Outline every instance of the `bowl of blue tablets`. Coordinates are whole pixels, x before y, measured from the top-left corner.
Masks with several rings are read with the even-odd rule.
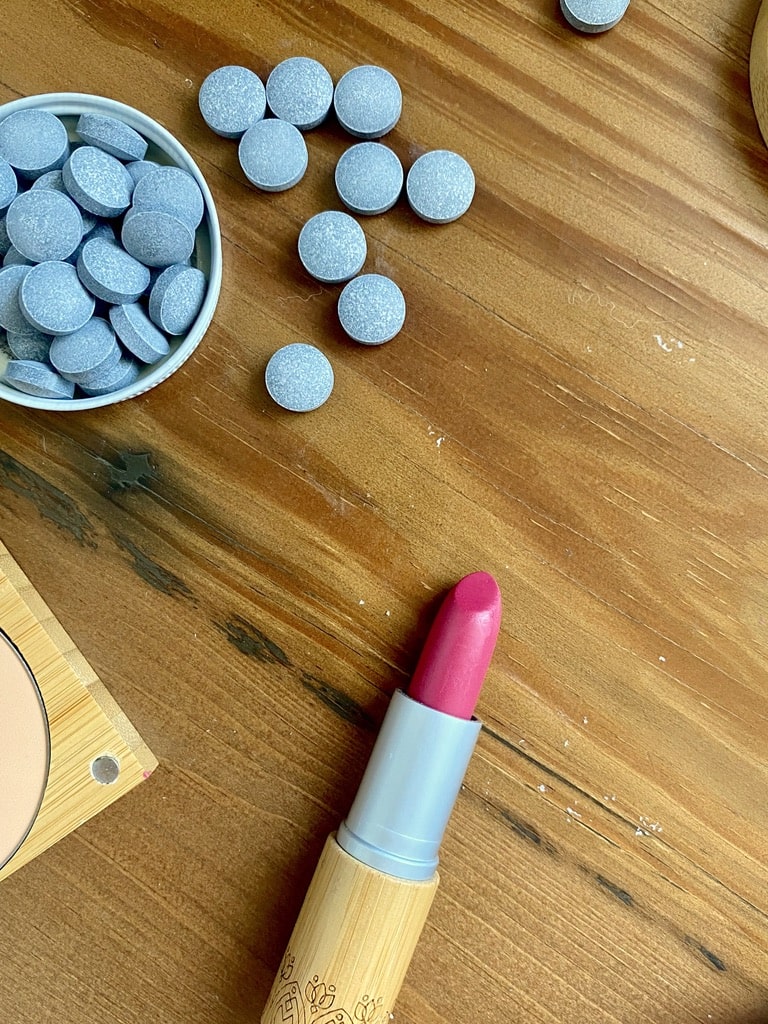
[[[211,323],[221,289],[222,259],[220,227],[211,191],[191,155],[169,131],[144,113],[114,100],[80,93],[53,93],[17,99],[0,107],[0,398],[30,408],[64,411],[93,409],[136,397],[166,380],[191,356]]]

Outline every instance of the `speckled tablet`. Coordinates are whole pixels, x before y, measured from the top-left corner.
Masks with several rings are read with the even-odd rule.
[[[198,227],[202,220],[204,212],[204,203],[201,189],[191,174],[181,168],[169,166],[159,166],[140,178],[135,187],[132,198],[132,209],[161,210],[181,219],[194,230]]]
[[[50,189],[61,193],[72,199],[64,183],[62,169],[56,169],[42,175],[34,181],[31,190]],[[85,235],[93,229],[99,221],[96,215],[77,205],[83,225],[83,234]]]
[[[63,181],[71,197],[83,208],[101,217],[110,218],[118,216],[126,210],[130,204],[134,185],[133,180],[123,164],[116,158],[105,151],[92,146],[83,146],[74,150],[62,169]]]
[[[206,123],[213,131],[225,138],[239,138],[250,128],[263,118],[266,110],[266,95],[264,85],[256,74],[245,67],[229,65],[216,69],[207,76],[200,89],[198,100],[199,108]]]
[[[63,182],[63,178],[61,169],[54,169],[39,176],[31,185],[31,190],[46,189],[51,189],[68,195],[66,188]]]
[[[111,116],[98,114],[87,113],[80,116],[76,125],[76,132],[87,144],[101,149],[122,161],[142,160],[146,154],[148,145],[145,139],[131,127],[120,120]]]
[[[26,271],[18,293],[18,301],[22,312],[30,324],[44,333],[58,335],[72,333],[84,325],[94,313],[95,299],[83,286],[73,265],[67,262],[50,262],[40,263],[32,268],[19,268]],[[0,277],[5,271],[0,271]]]
[[[416,214],[429,223],[444,224],[456,220],[466,212],[471,204],[475,190],[474,173],[466,160],[458,154],[447,150],[434,150],[421,155],[410,168],[406,181],[406,193],[410,206]]]
[[[5,256],[12,244],[9,237],[8,238],[5,216],[0,217],[0,255]]]
[[[58,118],[48,111],[33,109],[23,109],[11,113],[0,122],[0,156],[10,164],[18,174],[27,179],[35,179],[45,172],[61,167],[69,156],[70,148],[66,128]]]
[[[110,394],[130,386],[137,380],[140,370],[140,365],[134,360],[123,356],[113,367],[97,377],[93,376],[85,383],[78,385],[86,395],[93,396]]]
[[[299,130],[306,131],[318,126],[326,118],[332,104],[334,91],[333,81],[327,69],[319,62],[312,58],[299,56],[286,59],[276,66],[268,77],[266,85],[266,98],[268,107],[276,117],[295,125]]]
[[[377,142],[363,142],[352,146],[343,153],[336,165],[335,174],[336,189],[343,203],[355,213],[367,215],[381,214],[394,206],[402,191],[404,174],[399,158],[389,147]]]
[[[13,201],[16,197],[18,190],[18,184],[15,172],[9,163],[4,159],[0,157],[0,210],[6,209]]]
[[[105,238],[96,238],[87,240],[77,260],[77,271],[81,281],[94,296],[106,302],[115,304],[135,302],[148,288],[150,280],[150,273],[147,267],[132,256],[116,243]]]
[[[207,285],[205,276],[200,270],[189,266],[180,265],[167,268],[158,278],[152,288],[149,300],[149,315],[156,325],[168,334],[176,336],[183,334],[190,328],[200,310],[205,296]]]
[[[30,260],[17,250],[15,246],[10,245],[3,258],[3,266],[20,265],[32,266],[34,262]]]
[[[51,336],[44,334],[28,324],[19,331],[9,331],[6,336],[7,346],[14,359],[41,362],[47,361],[51,343]]]
[[[112,242],[116,241],[115,233],[111,224],[104,220],[98,220],[95,225],[83,238],[80,244],[69,259],[69,262],[76,264],[84,246],[87,242],[97,238],[105,239]]]
[[[397,284],[388,277],[377,274],[365,274],[352,279],[343,289],[338,299],[338,316],[344,330],[354,340],[365,345],[381,345],[395,337],[404,324],[406,312],[405,298]]]
[[[402,113],[402,94],[399,84],[392,74],[384,68],[373,65],[362,65],[349,70],[337,83],[334,94],[334,107],[339,123],[349,133],[362,139],[374,139],[385,135],[395,127]]]
[[[301,262],[309,274],[324,283],[341,283],[355,276],[361,269],[367,256],[367,245],[364,232],[358,223],[348,214],[338,211],[324,211],[310,218],[301,229],[298,241],[298,251]]]
[[[129,162],[125,164],[126,169],[131,176],[135,184],[148,173],[162,165],[154,161],[143,159]]]
[[[121,240],[124,247],[134,258],[148,267],[164,267],[183,262],[189,258],[194,250],[195,236],[193,229],[181,219],[161,210],[140,210],[131,209],[124,217],[121,235]]]
[[[83,223],[78,207],[67,195],[50,188],[43,188],[22,193],[11,203],[6,216],[6,227],[12,243],[21,254],[33,262],[43,262],[47,260],[64,260],[74,252],[83,237]]]
[[[24,360],[13,360],[7,363],[3,376],[5,382],[16,389],[35,396],[54,399],[71,399],[74,395],[75,383],[66,380],[44,363]]]
[[[265,191],[275,192],[289,189],[299,182],[306,171],[308,160],[306,144],[301,133],[294,125],[276,118],[271,118],[261,121],[246,131],[239,144],[239,161],[244,174],[253,185]]]
[[[296,412],[307,412],[318,408],[328,399],[333,390],[334,380],[333,370],[327,357],[316,347],[305,343],[293,343],[280,348],[270,358],[265,371],[265,383],[269,394],[276,403],[286,410]]]
[[[11,265],[3,267],[0,271],[0,327],[12,331],[23,331],[29,324],[22,312],[19,302],[19,293],[22,282],[32,268],[28,265]]]
[[[580,31],[591,34],[599,33],[610,29],[618,23],[624,15],[629,5],[629,0],[561,0],[561,9],[564,16],[571,26]]]
[[[109,313],[110,322],[122,344],[134,357],[147,364],[152,364],[167,355],[170,349],[169,342],[163,334],[151,321],[139,303],[111,306]]]
[[[49,359],[53,367],[64,378],[75,382],[88,384],[113,368],[122,356],[112,325],[100,317],[92,317],[82,328],[70,334],[54,338],[49,351]]]

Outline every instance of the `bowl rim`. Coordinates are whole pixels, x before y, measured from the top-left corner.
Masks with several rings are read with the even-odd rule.
[[[96,409],[135,398],[163,382],[184,364],[199,344],[211,323],[221,290],[222,276],[222,249],[220,225],[212,193],[194,158],[176,137],[157,120],[137,109],[120,101],[94,94],[73,92],[53,92],[22,97],[0,105],[0,121],[18,110],[33,108],[46,110],[58,116],[72,117],[85,113],[103,114],[118,117],[164,151],[174,163],[192,174],[203,194],[206,223],[208,227],[211,263],[205,299],[196,319],[187,334],[174,350],[129,387],[111,394],[74,399],[52,399],[26,394],[0,382],[0,399],[27,408],[61,412],[72,412]]]

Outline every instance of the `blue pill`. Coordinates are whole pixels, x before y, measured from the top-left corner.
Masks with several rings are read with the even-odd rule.
[[[324,283],[340,283],[354,277],[361,269],[367,256],[367,245],[364,232],[358,223],[348,214],[338,211],[324,211],[310,218],[301,229],[298,241],[298,251],[301,262],[309,274]]]
[[[624,15],[629,5],[629,0],[561,0],[561,9],[564,16],[570,25],[580,31],[590,34],[596,34],[610,29],[616,25]]]
[[[12,245],[9,237],[8,236],[5,216],[0,217],[0,254],[4,257]]]
[[[265,191],[274,192],[287,190],[297,184],[305,174],[308,164],[308,154],[306,144],[301,133],[294,125],[275,117],[260,121],[247,130],[240,141],[238,153],[240,165],[248,180],[255,186]]]
[[[5,383],[25,393],[38,397],[57,399],[71,399],[74,395],[75,384],[63,378],[44,363],[26,360],[13,360],[7,363],[3,376]]]
[[[305,343],[294,343],[282,347],[271,356],[265,371],[265,383],[269,394],[277,404],[288,411],[301,412],[311,411],[321,406],[330,396],[334,383],[333,369],[327,357],[316,347]]]
[[[10,245],[3,257],[2,263],[4,267],[15,265],[33,266],[33,262],[26,257],[14,246]]]
[[[112,306],[109,311],[110,322],[122,344],[129,352],[143,363],[152,364],[168,354],[170,347],[167,339],[150,320],[139,303]]]
[[[74,267],[69,262],[49,261],[30,267],[13,268],[25,272],[18,291],[18,302],[23,315],[31,325],[44,333],[55,335],[70,334],[84,325],[94,315],[95,299],[83,286]],[[8,269],[4,268],[0,273],[0,279]]]
[[[363,65],[350,70],[338,81],[334,94],[334,108],[339,122],[344,129],[351,134],[364,139],[374,139],[383,136],[396,126],[402,111],[402,94],[399,84],[392,74],[384,68],[373,65]]]
[[[467,161],[457,153],[446,150],[434,150],[424,154],[417,159],[409,170],[406,181],[406,193],[410,206],[417,215],[429,223],[444,224],[454,221],[464,214],[471,204],[475,190],[475,180],[473,171]]]
[[[7,346],[13,357],[18,360],[42,362],[47,362],[51,343],[51,336],[44,334],[27,324],[20,330],[7,332]]]
[[[110,323],[101,318],[93,316],[83,327],[70,334],[54,338],[51,344],[48,358],[54,368],[63,377],[76,383],[88,384],[115,366],[121,357],[121,351]]]
[[[191,327],[203,304],[207,286],[205,275],[199,269],[184,265],[176,265],[168,268],[158,277],[151,291],[148,305],[150,317],[155,324],[168,334],[176,336],[183,334]]]
[[[120,216],[130,205],[134,185],[132,177],[119,160],[103,150],[92,146],[83,146],[74,150],[62,169],[63,180],[67,190],[73,199],[86,210],[101,217],[109,218]]]
[[[16,196],[18,191],[18,182],[14,171],[11,165],[4,159],[0,157],[0,210],[4,210],[12,203]]]
[[[377,142],[363,142],[352,146],[341,155],[335,170],[335,182],[338,194],[344,204],[356,214],[375,215],[388,211],[397,201],[403,188],[404,174],[399,158],[389,147]]]
[[[202,192],[193,176],[181,168],[169,166],[159,167],[142,176],[135,186],[132,198],[132,209],[155,210],[163,211],[181,219],[194,231],[204,218],[204,202]]]
[[[29,326],[20,306],[19,301],[19,294],[21,286],[25,278],[32,268],[27,265],[11,265],[5,266],[0,271],[0,326],[8,331],[22,331]]]
[[[51,189],[68,195],[64,182],[61,169],[56,169],[43,174],[32,183],[31,189],[35,190],[42,189]]]
[[[101,238],[111,242],[115,242],[116,238],[114,230],[108,221],[98,220],[92,229],[85,234],[80,244],[68,260],[76,265],[79,257],[86,243],[91,240],[97,238]]]
[[[364,345],[381,345],[391,340],[401,329],[405,321],[406,307],[404,296],[395,282],[385,276],[377,274],[365,274],[355,278],[345,285],[338,299],[338,314],[342,327],[351,338]]]
[[[126,163],[126,169],[131,176],[136,185],[146,174],[160,166],[157,162],[145,159],[143,160],[137,160]]]
[[[267,79],[266,88],[267,105],[275,116],[296,126],[299,130],[306,131],[318,126],[326,117],[332,104],[334,89],[332,78],[326,68],[319,61],[306,57],[292,57],[283,61],[274,68]]]
[[[208,75],[200,88],[198,100],[199,108],[206,123],[211,129],[222,137],[238,139],[250,128],[263,118],[266,110],[266,97],[264,85],[255,73],[244,67],[231,65],[218,68]]]
[[[77,260],[77,272],[83,284],[94,296],[106,302],[115,304],[135,302],[148,288],[150,280],[150,273],[147,267],[133,257],[115,242],[99,237],[87,240]]]
[[[46,173],[40,176],[31,186],[32,190],[49,189],[62,193],[71,199],[71,197],[64,183],[62,170],[58,169]],[[78,206],[78,210],[81,216],[83,227],[83,236],[91,232],[98,222],[96,215]]]
[[[95,375],[88,379],[87,383],[80,383],[80,388],[87,396],[96,396],[114,393],[132,385],[138,378],[141,366],[134,360],[123,356],[112,368],[97,376]]]
[[[94,114],[83,114],[79,117],[76,127],[76,132],[87,144],[101,149],[122,161],[142,161],[148,148],[146,140],[131,127],[118,119],[108,115]]]
[[[83,237],[83,222],[77,206],[67,195],[50,188],[33,189],[19,195],[9,207],[6,217],[6,227],[12,243],[23,256],[36,263],[52,260],[64,260],[74,252]]]
[[[122,245],[129,254],[148,267],[165,267],[188,260],[194,250],[195,233],[188,223],[170,213],[160,210],[132,209],[124,216],[121,234]]]
[[[70,148],[66,128],[58,118],[48,111],[32,109],[22,109],[9,114],[0,123],[0,154],[22,177],[33,180],[51,170],[62,167],[69,154]]]

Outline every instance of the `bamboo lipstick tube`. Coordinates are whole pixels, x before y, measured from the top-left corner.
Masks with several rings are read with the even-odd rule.
[[[446,596],[428,636],[408,693],[395,692],[350,812],[338,831],[328,838],[263,1013],[263,1024],[387,1024],[438,887],[438,851],[482,725],[472,716],[499,631],[501,603],[497,582],[486,573],[474,573],[460,581]]]

